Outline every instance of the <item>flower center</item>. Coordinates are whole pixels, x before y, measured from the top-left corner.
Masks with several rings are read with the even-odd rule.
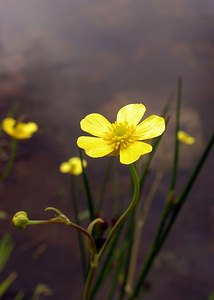
[[[112,144],[115,150],[128,148],[129,145],[137,140],[136,130],[134,126],[129,124],[127,123],[129,122],[119,122],[115,121],[117,122],[111,124],[108,128],[108,130],[105,134],[103,138],[108,141],[109,144]]]

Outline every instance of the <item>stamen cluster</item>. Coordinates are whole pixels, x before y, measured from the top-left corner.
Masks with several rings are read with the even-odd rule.
[[[109,144],[113,146],[114,150],[123,149],[127,148],[129,145],[137,140],[136,131],[135,127],[132,125],[128,124],[128,122],[119,122],[115,121],[117,122],[111,124],[108,128],[108,131],[105,133],[104,138]]]

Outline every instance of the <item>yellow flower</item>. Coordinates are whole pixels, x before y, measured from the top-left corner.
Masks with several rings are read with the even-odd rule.
[[[179,141],[185,144],[189,144],[190,145],[195,143],[195,138],[191,136],[187,133],[181,130],[179,130],[177,136]]]
[[[10,117],[8,117],[4,119],[2,123],[2,128],[7,134],[16,139],[27,139],[31,137],[38,129],[38,125],[36,123],[32,122],[30,122],[26,123],[17,121],[14,119]]]
[[[61,173],[69,173],[76,176],[81,174],[83,170],[82,169],[81,159],[78,157],[71,157],[67,162],[63,162],[60,166],[60,168],[59,168]],[[83,167],[85,168],[87,165],[87,163],[84,159],[83,161]]]
[[[80,123],[81,129],[86,132],[94,136],[95,137],[85,136],[78,137],[77,145],[85,150],[86,154],[94,158],[102,157],[108,155],[119,155],[121,164],[130,164],[138,160],[140,156],[148,153],[152,151],[152,146],[144,141],[161,135],[165,129],[165,122],[163,118],[155,115],[150,116],[140,123],[141,120],[147,108],[142,104],[128,104],[119,110],[117,114],[116,120],[114,123],[110,123],[105,117],[97,113],[93,113],[86,116]]]

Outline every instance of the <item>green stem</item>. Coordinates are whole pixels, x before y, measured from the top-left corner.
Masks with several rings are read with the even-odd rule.
[[[89,183],[84,166],[83,165],[83,157],[81,149],[80,150],[80,157],[82,166],[83,174],[82,172],[83,176],[83,180],[84,184],[87,197],[89,212],[90,217],[90,221],[92,221],[95,217],[93,202],[91,191]]]
[[[117,289],[117,285],[119,280],[118,280],[120,276],[120,275],[122,272],[123,262],[124,264],[124,258],[126,253],[127,252],[123,251],[118,258],[117,265],[117,267],[111,281],[112,282],[109,289],[109,294],[107,298],[108,300],[112,300],[114,297],[115,292]]]
[[[83,293],[83,300],[89,300],[90,298],[90,293],[93,279],[96,268],[96,266],[93,266],[91,265],[89,270],[85,285],[85,287]]]
[[[196,166],[190,178],[175,204],[175,207],[170,219],[168,223],[167,224],[166,229],[165,229],[160,242],[162,244],[166,239],[178,215],[194,183],[197,178],[204,163],[213,145],[214,141],[214,134],[213,134],[208,144]]]
[[[64,224],[68,226],[76,229],[80,232],[83,233],[90,242],[92,249],[91,253],[92,253],[93,256],[91,257],[90,261],[93,266],[94,262],[96,265],[96,245],[94,239],[90,233],[85,229],[81,226],[70,221],[68,218],[64,216],[62,220],[60,216],[58,217],[56,217],[49,220],[29,220],[27,224],[27,226],[30,225],[35,225],[54,224]]]
[[[14,164],[17,151],[17,149],[18,141],[16,139],[12,139],[11,142],[11,149],[9,158],[6,166],[3,172],[0,177],[0,182],[6,181],[5,180],[10,174],[12,170]]]
[[[92,290],[91,295],[92,299],[94,299],[96,293],[107,276],[107,275],[109,272],[110,266],[110,262],[114,254],[114,251],[116,247],[116,245],[119,239],[121,231],[119,230],[112,240],[110,246],[110,248],[106,257],[105,258],[104,263],[103,261],[103,266],[100,271],[98,275],[97,274],[97,279]]]
[[[135,228],[133,241],[132,248],[130,252],[130,264],[129,273],[126,286],[126,291],[128,295],[131,295],[133,289],[135,274],[137,267],[137,262],[138,254],[140,250],[140,243],[142,235],[142,231],[146,221],[149,214],[149,211],[153,200],[162,179],[163,175],[162,171],[158,171],[156,175],[156,178],[152,186],[151,190],[145,200],[145,203],[143,208],[143,212],[141,213],[140,207],[138,207],[136,218]]]
[[[177,137],[178,132],[180,127],[180,109],[181,105],[182,87],[182,80],[183,79],[179,78],[178,83],[178,90],[176,106],[176,117],[175,136],[175,140],[174,155],[173,168],[171,180],[169,190],[169,192],[174,190],[176,184],[177,174],[178,165],[179,155],[179,141]]]
[[[101,257],[104,253],[107,247],[111,241],[114,236],[118,231],[121,227],[124,221],[134,208],[137,203],[139,196],[140,189],[139,180],[136,170],[133,164],[131,164],[130,167],[130,171],[132,176],[133,184],[134,189],[132,199],[128,207],[125,211],[120,217],[117,221],[114,226],[109,233],[105,242],[99,252],[96,256],[96,264],[98,265]],[[84,300],[88,300],[90,296],[90,292],[94,274],[96,266],[92,265],[91,264],[89,271],[88,276],[85,287],[83,297]]]
[[[78,210],[76,198],[76,186],[75,181],[76,177],[72,176],[71,177],[71,182],[70,180],[71,190],[71,198],[73,210],[75,221],[75,223],[79,225],[81,224],[80,221],[78,213]],[[86,259],[85,250],[83,242],[82,236],[78,230],[77,234],[79,247],[80,251],[82,266],[83,277],[85,278],[87,270],[87,264]]]
[[[124,298],[126,291],[126,286],[129,274],[130,266],[131,255],[132,247],[134,239],[134,231],[136,223],[135,221],[136,215],[136,210],[134,210],[132,214],[129,217],[128,223],[128,228],[126,236],[127,236],[127,247],[126,254],[125,267],[123,273],[123,280],[121,288],[120,297],[117,299],[120,300],[124,299]]]
[[[140,190],[139,179],[135,168],[133,164],[131,164],[130,167],[130,171],[132,176],[133,182],[133,189],[134,187],[133,195],[132,199],[128,207],[120,217],[117,221],[114,226],[109,233],[105,242],[100,250],[98,254],[98,258],[100,258],[104,252],[108,245],[114,235],[119,229],[120,228],[127,217],[131,212],[134,208],[137,203],[139,196]]]
[[[182,80],[183,79],[179,78],[178,83],[178,88],[176,106],[176,115],[175,136],[174,156],[173,161],[172,172],[171,181],[169,187],[165,205],[162,214],[160,224],[158,230],[154,239],[157,241],[161,236],[162,232],[163,231],[167,220],[171,211],[173,205],[172,201],[172,197],[174,197],[174,191],[176,183],[178,166],[179,156],[179,146],[180,144],[178,139],[177,136],[180,126],[180,109],[181,105],[182,89]]]

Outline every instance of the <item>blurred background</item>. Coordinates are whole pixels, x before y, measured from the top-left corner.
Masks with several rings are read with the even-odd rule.
[[[178,77],[182,75],[183,85],[181,127],[197,138],[194,146],[182,146],[179,185],[183,186],[213,130],[213,104],[214,86],[213,82],[214,52],[213,36],[214,32],[214,3],[210,0],[140,0],[60,0],[19,0],[18,3],[12,0],[0,0],[0,113],[1,121],[11,110],[16,116],[25,115],[26,119],[37,122],[40,128],[38,133],[32,139],[20,142],[16,161],[13,172],[8,180],[0,188],[0,210],[5,212],[10,218],[18,210],[27,210],[31,218],[39,219],[48,217],[42,210],[48,206],[55,206],[72,215],[69,194],[69,176],[60,174],[58,169],[61,162],[78,153],[75,139],[81,134],[79,122],[87,113],[100,112],[113,121],[119,108],[127,103],[143,102],[147,108],[147,114],[160,114],[168,100],[176,98]],[[214,258],[214,236],[213,171],[214,163],[213,157],[210,156],[202,171],[150,277],[150,289],[147,296],[149,300],[164,299],[208,299],[208,295],[214,290],[214,271],[212,262]],[[76,233],[60,226],[31,227],[22,232],[12,228],[9,220],[1,220],[0,225],[1,237],[5,231],[11,233],[14,244],[14,250],[5,270],[0,276],[1,280],[12,271],[16,271],[18,275],[5,298],[14,300],[14,296],[21,288],[26,290],[26,299],[30,299],[37,283],[41,282],[46,284],[54,291],[49,299],[80,299],[81,285],[81,274]],[[89,164],[88,171],[96,194],[100,175],[106,160],[94,160],[87,157]],[[166,170],[166,181],[169,174],[173,140],[170,131],[165,141],[164,151],[160,154]],[[161,206],[157,200],[145,233],[145,239],[149,241],[159,217]],[[2,167],[7,159],[7,140],[4,135],[1,141],[5,147],[5,155],[2,159]],[[84,195],[81,195],[81,206],[85,208]],[[173,114],[169,123],[173,127]],[[126,170],[124,166],[124,174],[126,178]]]

